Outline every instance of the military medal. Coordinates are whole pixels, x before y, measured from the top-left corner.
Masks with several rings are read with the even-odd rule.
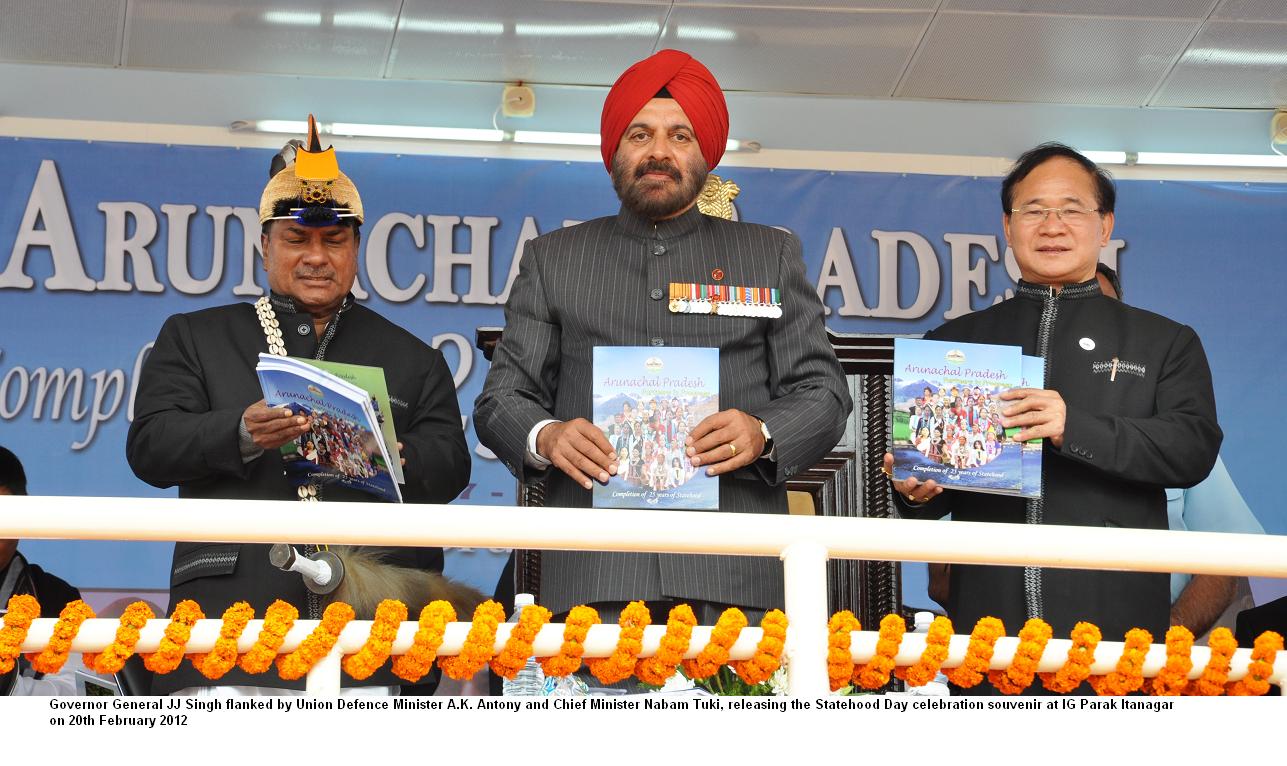
[[[783,310],[781,304],[780,290],[777,288],[772,288],[769,290],[770,298],[770,306],[768,316],[772,318],[781,318],[783,314]]]

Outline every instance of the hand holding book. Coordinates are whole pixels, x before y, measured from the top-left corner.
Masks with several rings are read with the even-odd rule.
[[[1017,388],[1001,393],[999,399],[1014,403],[1002,410],[1002,423],[1005,428],[1019,427],[1023,429],[1013,436],[1013,440],[1021,442],[1034,439],[1047,438],[1056,449],[1062,447],[1066,413],[1065,403],[1058,391],[1032,388]]]
[[[727,409],[709,416],[700,421],[685,441],[687,454],[694,466],[707,466],[706,475],[713,476],[728,473],[750,464],[759,458],[764,450],[765,443],[758,418],[736,409]]]
[[[243,422],[255,445],[264,450],[277,449],[288,442],[299,437],[310,429],[310,418],[295,415],[289,408],[268,407],[265,400],[261,399],[248,407],[243,414]]]
[[[609,476],[617,474],[616,452],[608,441],[602,430],[583,417],[563,422],[554,422],[543,427],[537,436],[537,453],[546,459],[585,489],[592,489],[592,476],[602,483],[607,483]]]
[[[940,486],[932,479],[922,482],[913,477],[900,481],[893,478],[894,457],[891,453],[885,452],[882,472],[890,478],[893,487],[907,502],[917,505],[922,504],[936,497],[943,492],[944,488]]]

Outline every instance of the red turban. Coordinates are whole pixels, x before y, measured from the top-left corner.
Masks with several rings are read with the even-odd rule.
[[[667,48],[633,65],[618,78],[605,100],[601,121],[601,151],[605,165],[611,173],[613,159],[625,130],[645,104],[665,87],[688,117],[709,170],[717,166],[725,150],[729,131],[728,111],[720,86],[709,70],[689,54]]]

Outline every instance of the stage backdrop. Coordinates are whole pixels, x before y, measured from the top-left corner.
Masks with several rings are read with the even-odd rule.
[[[123,456],[139,366],[166,315],[237,301],[253,301],[267,286],[258,262],[257,202],[272,152],[255,149],[5,139],[0,142],[0,439],[25,462],[34,494],[147,496],[163,493],[134,478]],[[1204,341],[1215,375],[1226,464],[1268,532],[1287,533],[1287,515],[1275,476],[1284,438],[1278,391],[1287,375],[1287,303],[1281,292],[1287,277],[1287,184],[1122,181],[1114,241],[1102,257],[1121,271],[1127,301],[1193,326]],[[473,342],[475,327],[503,324],[503,305],[525,242],[540,233],[618,210],[607,174],[597,163],[343,153],[340,162],[362,191],[367,214],[358,280],[361,300],[442,350],[453,370],[462,412],[468,415],[488,370]],[[730,168],[719,172],[740,184],[739,218],[789,229],[801,238],[808,272],[828,306],[828,326],[846,333],[917,333],[1006,297],[1019,275],[1002,237],[998,178]],[[170,545],[45,542],[22,546],[34,558],[83,588],[165,589]],[[477,439],[466,422],[474,475],[459,503],[514,503],[514,480]],[[458,568],[487,557],[455,556]]]

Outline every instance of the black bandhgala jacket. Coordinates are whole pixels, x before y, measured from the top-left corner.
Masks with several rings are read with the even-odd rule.
[[[285,480],[280,452],[272,449],[243,465],[237,434],[244,409],[264,397],[255,370],[257,355],[268,348],[253,305],[246,303],[175,315],[166,320],[142,370],[127,446],[128,461],[138,477],[157,487],[178,486],[182,498],[297,499],[296,490]],[[366,307],[352,304],[340,313],[335,333],[327,346],[325,360],[381,367],[384,371],[398,440],[402,442],[407,482],[401,489],[407,503],[446,503],[456,497],[469,481],[470,462],[452,376],[441,353]],[[318,599],[310,600],[299,574],[279,571],[268,560],[268,544],[176,543],[171,579],[171,604],[187,598],[197,601],[209,618],[218,618],[234,601],[249,601],[259,618],[276,598],[298,607],[301,619],[320,617]],[[273,669],[255,677],[235,669],[214,683],[184,663],[180,669],[155,679],[152,693],[165,694],[186,687],[216,684],[303,688],[303,682],[284,682]],[[274,300],[288,356],[312,358],[319,342],[311,317]],[[390,563],[441,572],[444,557],[441,548],[386,548],[383,556]],[[377,501],[365,492],[339,487],[326,487],[325,501],[362,502]],[[398,685],[386,667],[362,683],[344,676],[345,685]],[[285,542],[308,543],[307,505],[299,504],[299,540]],[[354,506],[353,524],[361,524],[362,506]]]
[[[1023,346],[1023,354],[1038,355],[1042,332],[1048,333],[1045,388],[1058,391],[1067,405],[1063,447],[1044,444],[1042,524],[1167,530],[1165,487],[1191,487],[1205,478],[1215,462],[1222,439],[1208,363],[1199,338],[1191,328],[1102,295],[1095,281],[1053,289],[1021,282],[1014,297],[992,307],[948,322],[927,334],[926,338]],[[1051,624],[1056,638],[1066,638],[1078,620],[1095,622],[1107,641],[1120,641],[1129,628],[1144,627],[1160,642],[1169,624],[1169,577],[1165,574],[1043,568],[1041,574],[1042,617]],[[948,608],[958,633],[968,633],[981,616],[1002,618],[1009,635],[1016,635],[1027,617],[1023,568],[954,564],[951,568]],[[1027,500],[996,495],[948,490],[923,507],[911,508],[896,494],[902,514],[937,518],[950,513],[954,521],[1026,523]]]

